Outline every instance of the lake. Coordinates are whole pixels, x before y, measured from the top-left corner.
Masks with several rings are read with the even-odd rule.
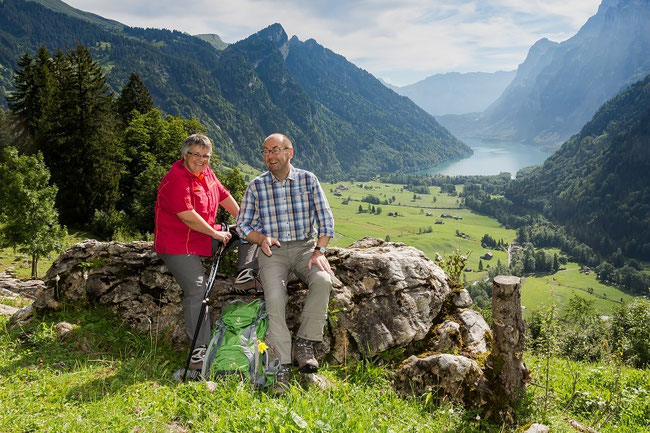
[[[474,150],[474,154],[466,158],[452,160],[427,169],[418,171],[417,174],[469,175],[494,175],[504,172],[509,172],[513,177],[519,169],[530,166],[542,164],[553,152],[543,151],[541,147],[514,142],[507,142],[485,141],[478,139],[467,138],[462,140]]]

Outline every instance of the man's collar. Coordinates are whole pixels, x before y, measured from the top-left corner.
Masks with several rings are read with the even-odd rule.
[[[291,180],[291,181],[295,180],[297,172],[295,168],[290,164],[290,168],[289,172],[287,176],[284,180],[280,180],[277,178],[269,171],[269,173],[273,182],[283,182],[286,180]]]

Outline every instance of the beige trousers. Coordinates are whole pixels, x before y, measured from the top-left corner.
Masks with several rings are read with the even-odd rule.
[[[281,247],[273,247],[271,257],[267,256],[260,251],[258,255],[259,269],[259,277],[263,287],[269,321],[269,327],[267,332],[266,341],[275,352],[282,364],[291,364],[291,334],[286,323],[287,283],[290,273],[294,272],[309,288],[302,311],[300,328],[297,333],[297,337],[313,341],[323,341],[323,329],[327,319],[327,310],[332,284],[329,272],[319,270],[315,264],[309,271],[308,263],[314,251],[315,243],[313,239],[299,241],[283,242]]]

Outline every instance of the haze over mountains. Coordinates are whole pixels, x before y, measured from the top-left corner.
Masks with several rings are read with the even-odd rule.
[[[542,39],[532,46],[525,61],[519,67],[515,77],[499,98],[482,115],[450,116],[439,117],[439,121],[453,132],[462,136],[473,136],[490,139],[518,141],[556,147],[582,127],[603,103],[646,75],[650,69],[650,2],[646,0],[604,0],[598,10],[572,38],[560,43]]]
[[[514,78],[516,71],[498,71],[493,73],[479,72],[463,73],[453,72],[433,75],[415,83],[400,87],[386,84],[390,88],[399,94],[408,97],[426,111],[435,116],[447,114],[461,114],[477,112],[482,112],[500,96],[508,85]]]
[[[111,87],[119,92],[132,72],[138,73],[151,92],[156,106],[169,114],[197,118],[207,127],[221,157],[229,162],[244,162],[261,167],[260,144],[269,132],[283,131],[294,139],[297,150],[296,163],[321,174],[336,176],[351,172],[373,174],[379,172],[415,170],[432,166],[445,160],[471,154],[471,150],[437,123],[435,119],[408,99],[397,95],[368,73],[312,40],[303,42],[294,37],[290,41],[280,24],[276,24],[221,50],[215,48],[216,38],[203,35],[199,38],[176,31],[133,28],[72,8],[57,0],[39,0],[39,4],[22,0],[4,0],[0,5],[0,102],[6,107],[5,95],[12,89],[16,61],[24,51],[34,53],[42,43],[51,52],[81,43],[86,46],[105,69]]]

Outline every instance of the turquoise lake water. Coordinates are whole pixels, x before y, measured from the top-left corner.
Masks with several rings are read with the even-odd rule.
[[[504,142],[484,141],[480,139],[462,139],[466,144],[474,150],[474,154],[467,158],[452,160],[425,170],[417,171],[418,174],[470,175],[494,175],[503,172],[509,172],[513,178],[518,170],[525,167],[542,164],[552,153],[544,151],[537,146],[513,142]]]

